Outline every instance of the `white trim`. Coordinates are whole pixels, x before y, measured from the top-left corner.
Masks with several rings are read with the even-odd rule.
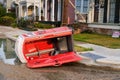
[[[26,4],[26,7],[25,18],[28,19],[28,8]]]
[[[98,19],[98,23],[103,23],[104,13],[104,8],[100,8],[99,6],[99,12]]]
[[[15,46],[15,50],[16,54],[22,63],[26,63],[27,61],[24,56],[23,52],[23,48],[24,38],[21,34],[21,37],[20,35],[16,41]]]
[[[54,21],[54,10],[55,6],[54,3],[55,5],[55,0],[52,0],[52,6],[51,17],[51,21]]]
[[[21,11],[21,6],[20,3],[18,8],[19,8],[18,12],[19,10],[19,18],[23,17],[21,15],[22,9]]]
[[[47,1],[49,0],[45,0],[45,10],[44,8],[45,13],[44,18],[45,16],[45,21],[47,21]]]
[[[95,6],[94,8],[95,5],[94,0],[91,1],[93,1],[92,4],[93,2],[92,6],[93,4],[92,15],[92,22],[94,22],[94,16]]]
[[[109,23],[109,19],[110,13],[110,0],[108,0],[107,12],[107,23]]]
[[[61,4],[61,0],[58,0],[58,17],[57,15],[58,19],[57,17],[58,21],[61,21],[61,11],[62,5]]]
[[[79,12],[83,13],[83,5],[84,1],[82,0],[81,1],[81,11]]]
[[[34,12],[33,10],[34,21],[36,20],[36,11],[35,0],[34,1]]]
[[[110,29],[115,29],[120,30],[120,26],[116,25],[105,25],[101,24],[103,25],[99,24],[89,24],[88,27],[97,28]]]
[[[39,14],[38,12],[39,16],[39,21],[41,21],[41,0],[39,0]]]
[[[95,5],[94,0],[91,0],[89,3],[89,7],[88,11],[89,9],[88,14],[88,23],[90,23],[94,22],[94,3]]]

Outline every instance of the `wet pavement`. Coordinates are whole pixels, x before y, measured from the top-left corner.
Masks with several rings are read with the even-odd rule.
[[[49,67],[43,68],[31,69],[27,68],[24,64],[18,65],[13,66],[5,64],[0,62],[0,80],[120,80],[120,71],[115,70],[111,70],[110,68],[92,67],[88,67],[84,65],[77,63],[73,63],[65,64],[61,66],[57,67]]]
[[[4,80],[4,77],[1,73],[0,76],[0,80]]]

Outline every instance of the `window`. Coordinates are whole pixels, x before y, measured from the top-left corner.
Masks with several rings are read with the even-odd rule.
[[[114,14],[115,11],[115,2],[116,1],[112,0],[110,2],[110,15],[109,22],[113,23],[114,21],[115,12]]]
[[[88,0],[76,0],[76,8],[79,12],[83,13],[87,13],[88,9]]]
[[[83,13],[87,13],[88,9],[88,0],[84,0],[83,5]]]
[[[76,8],[80,13],[81,11],[81,0],[76,0]]]

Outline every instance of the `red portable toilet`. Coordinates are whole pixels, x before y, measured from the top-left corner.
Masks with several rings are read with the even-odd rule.
[[[43,30],[32,32],[25,34],[20,35],[17,40],[15,46],[15,50],[18,57],[22,63],[27,63],[27,65],[29,68],[33,68],[49,66],[57,66],[61,65],[65,63],[78,61],[81,60],[80,56],[79,56],[74,52],[73,48],[72,33],[72,29],[71,29],[68,27],[58,27],[60,28],[56,28]]]

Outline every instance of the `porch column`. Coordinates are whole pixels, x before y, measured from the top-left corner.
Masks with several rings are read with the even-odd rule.
[[[34,13],[33,11],[34,22],[36,19],[36,9],[35,4],[35,0],[34,1]]]
[[[16,17],[19,18],[19,12],[18,14],[19,9],[18,11],[19,7],[20,6],[14,7],[16,8],[15,12],[16,10]]]
[[[107,12],[107,23],[109,23],[109,19],[110,13],[110,0],[108,0]]]
[[[62,8],[61,4],[61,0],[58,0],[58,17],[57,15],[58,19],[57,17],[58,21],[61,21],[61,16],[62,18],[61,13],[61,6]]]
[[[23,12],[23,5],[21,5],[21,17],[24,17]]]
[[[102,1],[104,0],[100,0],[99,3],[99,10],[98,19],[98,23],[103,23],[104,15],[104,1],[106,0]]]
[[[44,15],[45,13],[44,17],[45,15],[45,21],[47,21],[47,0],[45,0],[45,8],[44,13],[45,11]]]
[[[39,16],[39,21],[41,21],[41,0],[39,0],[39,14],[38,12]]]
[[[26,6],[25,17],[25,19],[28,19],[28,8],[26,4]]]
[[[26,8],[27,20],[28,18],[28,5]]]
[[[54,15],[55,4],[55,0],[52,0],[52,6],[51,17],[51,21],[54,21],[54,17],[55,13]]]
[[[95,6],[94,8],[95,4],[95,1],[93,0],[89,0],[89,2],[88,13],[88,17],[87,22],[89,23],[93,23],[94,21],[94,16]]]
[[[19,5],[18,9],[19,7],[19,20],[21,17],[22,9],[21,11],[22,8],[20,4]]]

